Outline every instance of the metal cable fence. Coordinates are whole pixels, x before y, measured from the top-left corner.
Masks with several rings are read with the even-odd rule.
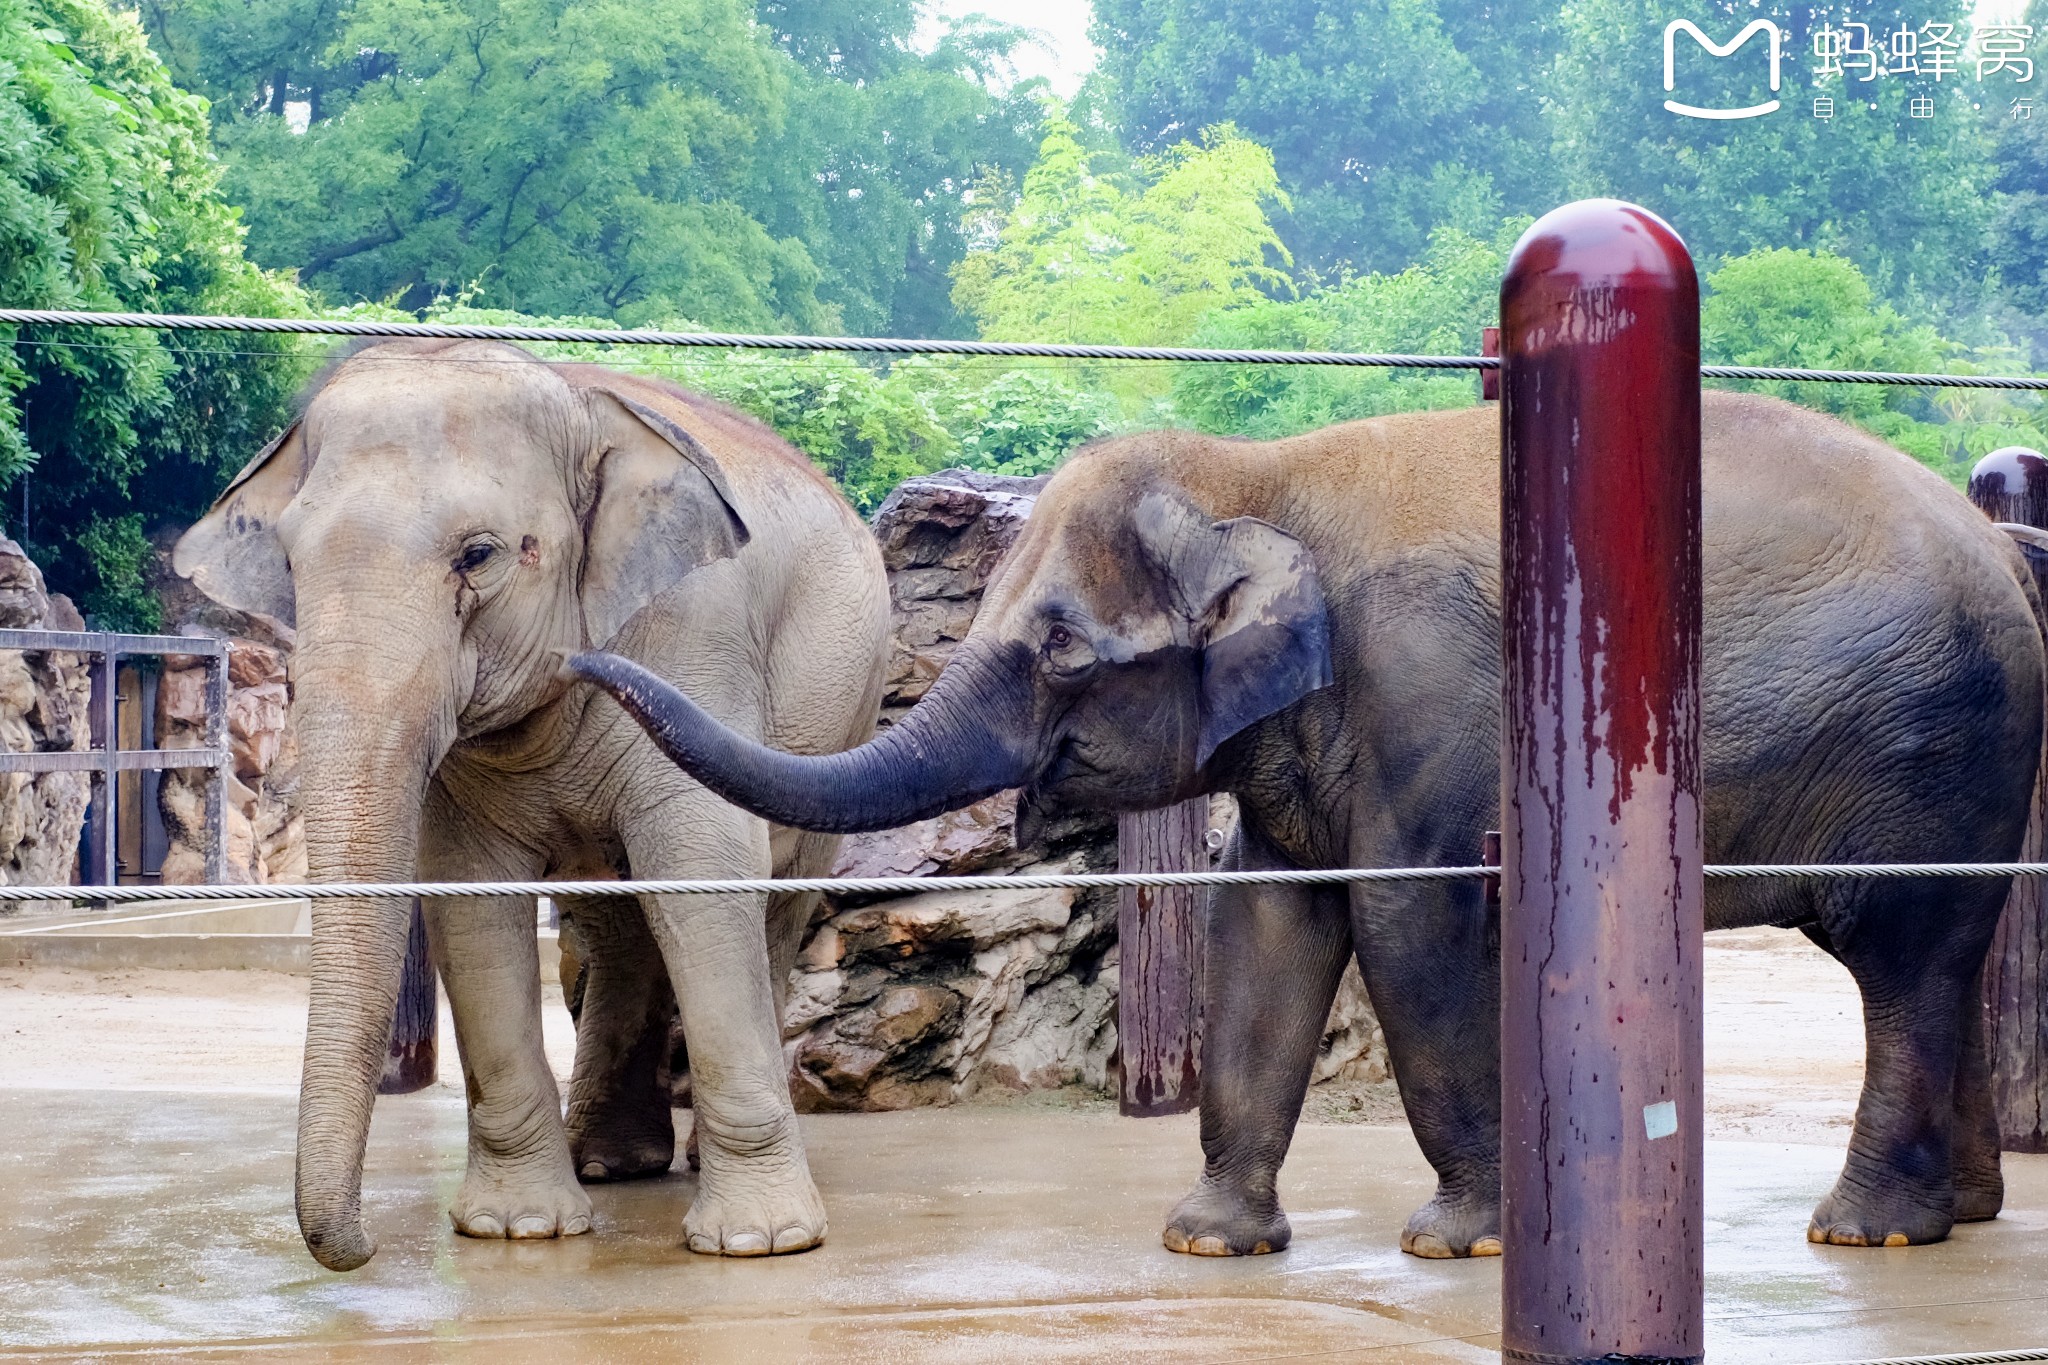
[[[997,357],[1486,371],[1500,368],[1498,357],[1070,344],[922,338],[877,338],[591,328],[100,312],[41,309],[0,309],[0,326],[65,326],[379,338],[465,339],[605,345],[789,351],[820,351],[898,355],[929,354]],[[1995,376],[1934,373],[1896,373],[1703,364],[1703,378],[2048,391],[2048,376]]]
[[[1069,344],[921,338],[880,338],[326,319],[302,319],[0,308],[0,325],[173,330],[373,338],[410,338],[898,355],[925,354],[997,357],[1492,371],[1502,365],[1498,357]],[[357,897],[575,896],[808,892],[884,896],[935,890],[1096,889],[1264,884],[1341,884],[1417,882],[1499,876],[1498,868],[1470,867],[933,877],[398,883],[0,887],[0,902],[83,900],[108,903]],[[2048,377],[1820,370],[1703,364],[1702,378],[2048,391]],[[1852,877],[2048,877],[2048,864],[1943,864],[1712,866],[1704,870],[1709,879]]]
[[[1128,873],[943,876],[675,879],[374,883],[287,883],[231,885],[45,886],[0,887],[0,901],[102,901],[116,903],[268,899],[334,899],[364,897],[449,898],[489,896],[583,897],[637,895],[717,895],[820,892],[844,895],[889,896],[934,891],[961,891],[1152,888],[1245,885],[1334,885],[1429,882],[1500,877],[1499,867],[1475,866],[1360,869],[1279,869]],[[2048,863],[1966,864],[1898,864],[1710,865],[1703,870],[1707,879],[1940,878],[2048,877]]]

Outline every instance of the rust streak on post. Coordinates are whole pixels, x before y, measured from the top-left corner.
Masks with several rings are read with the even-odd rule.
[[[379,1094],[407,1094],[435,1084],[438,1071],[438,998],[436,973],[429,956],[420,902],[412,901],[411,922],[390,1047],[378,1088]]]
[[[1199,1104],[1203,949],[1201,888],[1125,888],[1119,891],[1119,974],[1118,1023],[1120,1112],[1128,1116],[1155,1116],[1189,1111]],[[1203,797],[1158,810],[1118,817],[1118,868],[1119,872],[1206,871],[1210,862],[1204,843],[1209,808]]]
[[[1984,967],[1983,994],[2001,1149],[2032,1154],[2048,1151],[2048,978],[2048,880],[2015,877]],[[1993,520],[2048,529],[2048,459],[2033,450],[2010,446],[1985,456],[1974,468],[1969,485],[1969,498]],[[2024,841],[2018,855],[2023,862],[2048,859],[2048,783],[2037,777]],[[2021,547],[2038,589],[2048,597],[2048,554]]]
[[[1503,853],[1503,1358],[1519,1362],[1695,1362],[1703,1357],[1701,944],[1703,901],[1699,728],[1701,614],[1699,317],[1696,274],[1683,242],[1655,216],[1630,204],[1594,199],[1556,210],[1531,227],[1514,250],[1502,288]]]

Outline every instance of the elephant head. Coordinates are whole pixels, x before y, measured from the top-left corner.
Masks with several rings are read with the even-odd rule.
[[[510,726],[562,697],[560,654],[608,641],[634,612],[697,565],[736,553],[749,534],[719,465],[671,414],[690,410],[663,387],[589,367],[552,366],[515,347],[478,342],[376,344],[342,360],[315,386],[301,417],[239,473],[209,513],[175,547],[174,567],[220,603],[296,622],[294,720],[309,775],[303,790],[310,872],[316,880],[408,881],[417,877],[421,811],[428,780],[456,741]],[[396,900],[319,900],[314,907],[310,1009],[300,1109],[296,1202],[303,1235],[316,1258],[331,1269],[356,1268],[375,1250],[359,1222],[361,1160],[406,947],[408,903]]]
[[[1181,436],[1157,435],[1106,443],[1081,451],[1051,479],[962,645],[921,702],[899,723],[861,748],[819,758],[775,752],[725,728],[674,689],[629,661],[596,651],[570,659],[569,671],[610,691],[678,765],[723,797],[770,820],[807,829],[846,832],[888,828],[953,809],[1005,788],[1025,787],[1019,821],[1059,808],[1150,809],[1210,789],[1217,750],[1249,727],[1332,681],[1327,615],[1315,564],[1303,543],[1267,521],[1223,511],[1230,489],[1181,477],[1184,462],[1169,457]]]

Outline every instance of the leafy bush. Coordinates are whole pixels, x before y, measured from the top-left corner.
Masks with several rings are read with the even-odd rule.
[[[842,353],[718,352],[655,347],[543,344],[531,348],[554,359],[590,361],[663,378],[732,404],[764,421],[813,460],[865,515],[904,479],[955,465],[1012,475],[1046,472],[1074,447],[1117,426],[1114,400],[1074,386],[1054,374],[967,358],[914,357],[883,365]],[[531,318],[503,311],[443,305],[429,312],[431,319],[482,324],[608,327],[613,323],[600,318]],[[660,323],[660,330],[691,330],[687,320]]]

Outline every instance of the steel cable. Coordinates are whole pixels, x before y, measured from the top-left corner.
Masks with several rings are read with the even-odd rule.
[[[109,886],[0,886],[0,901],[102,901],[118,903],[195,900],[328,899],[361,897],[588,896],[667,894],[749,894],[817,891],[844,895],[891,896],[936,891],[1044,890],[1277,884],[1314,885],[1440,881],[1499,876],[1500,869],[1476,865],[1459,867],[1359,869],[1306,869],[1082,874],[1035,874],[928,877],[649,879],[543,881]],[[2048,863],[2004,864],[1882,864],[1718,865],[1703,869],[1708,879],[1873,877],[1890,878],[2048,876]]]
[[[292,319],[40,309],[0,309],[0,325],[40,325],[368,337],[496,340],[530,342],[892,354],[943,354],[977,356],[1458,370],[1492,370],[1501,367],[1496,357],[1006,342],[956,339],[845,337],[592,328],[322,319]],[[1785,367],[1702,365],[1700,374],[1707,378],[2048,391],[2048,376],[1998,376],[1798,369]]]
[[[1828,1362],[1824,1365],[2017,1365],[2022,1362],[2035,1362],[2048,1361],[2048,1347],[1985,1352],[1899,1357],[1853,1361]]]

